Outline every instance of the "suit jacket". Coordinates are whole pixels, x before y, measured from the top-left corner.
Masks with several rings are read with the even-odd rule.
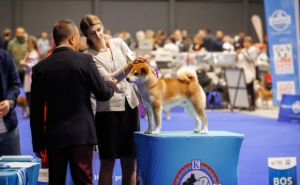
[[[67,47],[63,46],[55,49],[52,55],[37,64],[33,68],[31,92],[32,101],[30,123],[32,134],[33,151],[38,152],[46,148],[51,148],[66,147],[85,144],[90,144],[92,145],[97,143],[95,130],[94,119],[90,100],[91,92],[95,95],[96,99],[103,101],[112,97],[113,93],[113,88],[107,86],[103,79],[100,75],[95,64],[90,56],[76,52]],[[44,109],[46,103],[47,105],[47,117],[44,129],[44,122],[45,118]]]
[[[15,67],[14,62],[11,56],[7,51],[0,49],[0,73],[1,77],[0,79],[2,82],[1,81],[0,85],[2,85],[0,89],[1,90],[0,95],[0,101],[1,101],[6,99],[11,100],[15,103],[13,104],[16,105],[16,100],[20,92],[19,88],[20,88],[21,83],[20,82],[19,76],[17,72]],[[17,126],[18,122],[16,114],[14,109],[10,109],[12,110],[4,117],[3,118],[6,127],[8,131],[10,131],[14,130]]]

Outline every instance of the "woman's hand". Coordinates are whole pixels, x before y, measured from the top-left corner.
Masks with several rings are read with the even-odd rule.
[[[137,57],[136,59],[132,61],[133,66],[135,64],[148,62],[148,59],[144,57]]]
[[[148,59],[143,57],[137,57],[137,58],[127,64],[123,69],[124,73],[126,73],[126,75],[128,75],[132,69],[135,64],[143,63],[147,62],[148,64]]]

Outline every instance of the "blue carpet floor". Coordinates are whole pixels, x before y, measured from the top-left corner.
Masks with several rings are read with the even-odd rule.
[[[274,119],[270,119],[256,116],[252,116],[234,112],[220,111],[207,111],[207,114],[209,122],[209,130],[214,130],[235,132],[244,134],[245,136],[241,149],[239,164],[239,185],[268,185],[268,174],[267,157],[284,157],[295,156],[300,161],[300,124],[295,123],[279,122]],[[177,108],[171,112],[171,121],[163,120],[163,130],[167,131],[193,130],[195,126],[195,122],[180,108]],[[21,145],[22,153],[26,155],[32,155],[31,139],[28,119],[19,118],[19,126],[21,137]],[[116,184],[121,184],[119,178],[120,171],[119,162],[114,173],[118,176],[115,178]],[[141,119],[141,128],[144,132],[147,126],[147,119]],[[21,111],[18,107],[17,109],[19,116]],[[299,172],[297,178],[300,179],[300,174]],[[100,167],[97,164],[95,168]],[[98,159],[96,155],[94,159]]]

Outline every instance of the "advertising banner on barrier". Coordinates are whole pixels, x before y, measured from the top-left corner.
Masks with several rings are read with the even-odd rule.
[[[299,0],[282,0],[278,1],[270,0],[264,0],[265,14],[268,38],[269,50],[271,65],[272,81],[273,95],[274,105],[278,105],[281,100],[283,94],[300,94],[299,53],[299,4],[298,6]]]
[[[278,121],[297,122],[300,123],[300,95],[283,95],[282,101],[281,101],[279,114],[278,119]]]
[[[283,157],[281,158],[268,158],[269,178],[269,185],[297,185],[297,180],[296,163],[297,165],[296,157]]]

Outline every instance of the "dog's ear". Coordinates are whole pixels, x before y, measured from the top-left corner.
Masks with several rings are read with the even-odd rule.
[[[148,69],[146,67],[142,67],[141,70],[141,74],[143,75],[147,75],[148,73]]]

